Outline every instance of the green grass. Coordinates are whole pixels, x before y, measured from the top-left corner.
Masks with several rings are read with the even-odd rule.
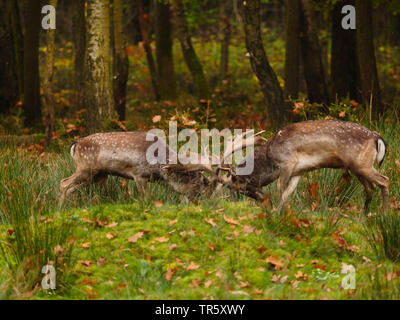
[[[0,256],[0,298],[59,299],[387,299],[400,299],[399,283],[400,267],[398,260],[398,232],[399,218],[394,208],[388,216],[380,212],[380,195],[376,192],[371,206],[372,217],[364,217],[362,211],[364,196],[362,188],[354,176],[349,183],[341,183],[341,171],[321,170],[305,176],[289,202],[290,207],[287,213],[279,215],[272,210],[278,203],[275,183],[264,190],[271,196],[271,205],[263,208],[243,197],[235,200],[228,197],[228,192],[185,205],[180,196],[167,187],[151,183],[151,195],[139,200],[134,182],[123,183],[118,177],[109,179],[105,187],[93,186],[81,188],[61,209],[58,204],[59,181],[75,171],[69,153],[45,153],[41,155],[26,148],[2,146],[0,157],[0,237],[2,252]],[[377,126],[388,142],[390,150],[381,172],[391,178],[391,201],[393,208],[398,204],[399,180],[396,171],[399,135],[394,124],[389,121]],[[41,269],[44,264],[54,264],[57,272],[57,290],[43,290],[40,285],[42,278]],[[348,291],[341,288],[343,265],[353,265],[356,269],[357,289]]]

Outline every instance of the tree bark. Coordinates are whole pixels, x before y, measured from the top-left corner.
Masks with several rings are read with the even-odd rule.
[[[180,42],[184,59],[187,66],[191,74],[195,88],[197,94],[200,99],[207,99],[209,94],[208,83],[205,75],[200,61],[194,49],[189,32],[187,23],[185,13],[184,5],[182,0],[174,0],[173,2],[175,11],[175,15],[177,31],[177,36]]]
[[[2,61],[0,65],[0,113],[7,113],[13,107],[19,99],[21,92],[18,70],[20,61],[18,61],[20,51],[17,49],[18,41],[15,36],[15,32],[17,27],[13,18],[13,11],[14,1],[4,2],[6,1],[0,3],[0,57]]]
[[[126,118],[126,90],[128,78],[129,68],[129,62],[126,50],[126,46],[124,34],[123,4],[123,0],[114,0],[113,5],[113,9],[114,37],[114,97],[116,106],[116,110],[119,116],[119,120],[124,121]]]
[[[357,47],[360,75],[363,103],[369,107],[372,96],[372,109],[374,114],[381,114],[384,110],[381,100],[379,83],[377,69],[373,39],[372,5],[371,0],[356,0],[357,24]]]
[[[273,127],[276,128],[283,124],[290,116],[290,111],[284,103],[283,93],[278,81],[277,77],[270,65],[263,46],[260,27],[260,0],[248,0],[242,3],[243,9],[243,16],[246,42],[246,46],[248,51],[253,72],[255,73],[259,81],[264,97],[270,121]]]
[[[28,1],[24,43],[24,96],[25,124],[29,127],[41,122],[40,84],[39,83],[39,59],[38,55],[39,45],[39,35],[41,24],[41,1],[37,0],[33,1]]]
[[[87,32],[86,55],[86,88],[85,92],[88,117],[87,129],[89,133],[104,129],[108,120],[111,120],[114,114],[114,104],[111,74],[110,69],[111,60],[110,53],[110,17],[109,0],[87,0]]]
[[[154,97],[156,101],[160,100],[159,86],[158,84],[157,73],[154,60],[152,51],[149,38],[149,15],[147,15],[147,19],[145,19],[145,14],[143,8],[143,0],[138,0],[138,7],[139,22],[140,28],[143,44],[144,49],[146,53],[146,57],[148,65],[152,83],[154,92]]]
[[[343,15],[341,12],[343,6],[347,4],[354,5],[354,0],[352,1],[341,1],[335,4],[332,14],[332,34],[331,69],[331,77],[333,96],[336,95],[339,99],[349,96],[351,99],[358,100],[359,75],[357,55],[356,30],[351,29],[347,30],[343,29],[342,24]]]
[[[55,45],[55,29],[47,29],[46,32],[46,48],[47,46],[45,61],[45,67],[43,83],[44,99],[43,98],[46,137],[45,142],[46,147],[50,144],[52,136],[54,130],[55,118],[55,102],[53,88],[54,63]],[[49,3],[51,5],[55,8],[57,8],[57,0],[50,0]]]
[[[84,76],[85,64],[86,29],[85,22],[85,1],[81,0],[79,1],[72,1],[71,4],[73,7],[73,28],[74,56],[74,77],[75,95],[75,99],[74,104],[78,110],[85,108],[85,102],[84,104],[85,96],[84,88],[85,86],[85,74]]]
[[[231,21],[232,11],[232,7],[233,3],[232,0],[228,0],[221,3],[221,13],[222,29],[221,52],[220,70],[221,80],[226,79],[228,74],[229,68],[229,48],[231,36],[232,28]]]
[[[329,96],[326,81],[326,74],[323,66],[321,49],[314,21],[316,21],[312,15],[310,4],[310,0],[301,0],[302,7],[301,14],[301,24],[302,28],[301,33],[301,48],[304,66],[304,69],[308,93],[308,97],[311,102],[322,103],[327,104],[329,101]]]
[[[300,78],[300,66],[301,48],[300,35],[301,23],[300,19],[301,5],[300,0],[287,0],[286,25],[286,45],[285,68],[285,76],[284,74],[285,83],[284,96],[287,98],[297,99],[299,90]]]
[[[170,9],[170,5],[161,2],[157,0],[156,3],[156,26],[155,30],[156,36],[156,53],[159,89],[161,98],[166,100],[171,99],[171,100],[175,99],[177,95],[176,90],[176,79],[174,67],[172,48],[173,43],[172,36],[172,28],[170,18],[171,14]]]

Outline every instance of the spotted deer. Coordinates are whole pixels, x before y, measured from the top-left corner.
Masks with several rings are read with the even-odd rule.
[[[368,213],[374,189],[377,185],[381,189],[384,210],[388,208],[389,179],[379,173],[374,167],[374,162],[381,166],[386,154],[386,144],[381,136],[355,123],[331,120],[320,120],[296,123],[286,126],[254,152],[254,157],[244,159],[238,166],[244,166],[246,161],[254,161],[254,171],[248,175],[240,176],[235,174],[235,167],[225,166],[222,162],[217,171],[219,181],[230,188],[259,201],[264,201],[265,197],[262,191],[262,187],[267,186],[278,179],[278,189],[281,199],[278,210],[282,209],[289,196],[294,192],[301,178],[305,173],[322,168],[342,169],[346,172],[351,172],[356,176],[365,188],[366,198],[364,212]],[[228,174],[224,175],[225,170]]]
[[[70,153],[75,163],[76,170],[74,174],[60,182],[60,204],[64,203],[65,198],[72,194],[79,186],[95,182],[103,181],[110,175],[118,176],[130,179],[134,179],[140,193],[145,194],[148,192],[146,184],[150,181],[157,181],[168,184],[176,191],[190,198],[210,190],[212,182],[209,178],[202,175],[201,172],[181,172],[164,169],[164,165],[159,163],[149,164],[146,157],[146,151],[159,137],[143,132],[113,132],[111,133],[102,133],[94,134],[76,141],[71,146]],[[165,146],[167,162],[174,152],[161,138],[159,142]]]

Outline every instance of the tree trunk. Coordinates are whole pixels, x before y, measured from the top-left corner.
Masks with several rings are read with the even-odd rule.
[[[342,23],[343,15],[341,12],[343,6],[347,4],[354,5],[354,0],[352,1],[341,1],[335,4],[332,15],[332,34],[331,69],[331,77],[333,98],[336,94],[339,99],[349,96],[351,99],[358,100],[359,74],[357,56],[356,31],[351,29],[346,30],[342,28]]]
[[[310,4],[310,0],[301,0],[302,7],[301,14],[301,24],[302,28],[301,33],[301,48],[304,66],[304,69],[308,93],[308,97],[311,102],[322,103],[327,104],[329,101],[328,91],[326,81],[325,72],[322,61],[322,55],[316,28],[314,23],[315,19],[312,15]]]
[[[243,16],[246,42],[246,46],[250,57],[251,66],[259,81],[265,100],[270,121],[273,127],[276,128],[283,124],[290,116],[290,111],[284,103],[283,93],[278,81],[277,77],[270,65],[263,47],[260,26],[260,0],[248,0],[243,3]]]
[[[184,59],[187,66],[192,76],[194,85],[197,95],[201,99],[207,99],[209,94],[208,87],[208,83],[206,78],[200,61],[196,53],[192,44],[191,37],[189,33],[188,27],[185,15],[184,5],[182,0],[175,0],[173,1],[175,12],[176,23],[177,31],[177,36],[180,42]]]
[[[55,46],[55,29],[47,29],[46,32],[46,46],[47,48],[45,60],[45,67],[43,83],[44,97],[44,103],[45,129],[46,133],[45,146],[47,147],[50,143],[54,129],[55,119],[55,103],[53,89],[54,62]],[[56,8],[57,8],[57,0],[50,0],[49,4]]]
[[[25,124],[29,127],[41,122],[41,109],[40,96],[39,73],[39,59],[38,55],[39,51],[39,34],[41,26],[41,1],[38,0],[34,1],[28,1],[24,43],[24,96]]]
[[[126,117],[126,91],[129,69],[129,62],[126,50],[126,45],[124,35],[124,31],[123,4],[123,0],[114,0],[113,4],[114,42],[114,97],[116,106],[116,110],[119,116],[119,120],[124,121]]]
[[[297,99],[299,90],[300,78],[300,66],[301,48],[300,35],[301,23],[300,19],[301,5],[300,0],[287,0],[286,25],[286,46],[285,69],[285,87],[284,94],[285,98]]]
[[[71,4],[73,7],[73,24],[74,60],[74,77],[75,95],[75,99],[74,104],[78,110],[85,108],[85,93],[84,89],[85,85],[85,77],[84,73],[85,67],[85,42],[86,37],[85,14],[85,1],[81,0],[82,1],[72,1]]]
[[[91,133],[104,128],[108,120],[112,119],[114,112],[114,104],[111,74],[110,69],[111,60],[110,53],[110,15],[109,0],[87,0],[87,32],[86,55],[86,88],[85,92],[88,117],[88,124],[87,131]]]
[[[149,14],[145,19],[145,14],[143,8],[143,0],[138,0],[138,8],[139,22],[143,45],[146,55],[148,65],[154,92],[154,97],[156,101],[160,101],[160,96],[156,69],[152,51],[150,43],[148,29],[149,31]]]
[[[19,40],[16,36],[17,27],[15,24],[15,17],[13,17],[13,11],[14,1],[5,1],[0,3],[0,57],[2,61],[0,65],[0,113],[7,113],[13,107],[19,99],[21,94],[21,83],[19,77],[19,68],[21,65],[21,61],[18,61],[21,51],[18,50]]]
[[[228,0],[221,3],[221,12],[222,30],[221,53],[220,69],[221,79],[226,79],[229,69],[229,47],[230,43],[231,33],[232,25],[231,27],[232,5],[233,5],[232,0]]]
[[[372,96],[372,109],[375,114],[381,114],[384,110],[381,101],[380,90],[377,70],[373,38],[372,5],[371,0],[356,0],[357,24],[357,47],[360,75],[363,103],[369,107],[371,99]]]
[[[156,52],[158,80],[161,99],[175,99],[177,95],[176,90],[176,78],[174,68],[172,48],[173,44],[172,35],[172,28],[170,19],[171,13],[169,4],[165,4],[157,0],[156,3],[156,26],[155,30],[156,36]]]

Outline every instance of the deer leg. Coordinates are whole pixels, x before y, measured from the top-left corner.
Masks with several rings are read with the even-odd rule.
[[[137,187],[139,193],[142,197],[148,195],[148,189],[147,184],[148,180],[147,179],[137,175],[134,175],[133,177]]]
[[[94,183],[100,183],[104,190],[105,188],[108,176],[108,174],[106,173],[100,173],[96,175],[95,175],[93,179],[94,179]]]
[[[60,206],[62,206],[66,198],[70,196],[76,189],[82,185],[89,183],[90,180],[92,176],[91,172],[87,171],[77,171],[70,177],[61,180],[60,185],[60,198],[59,202]]]
[[[359,180],[363,185],[366,193],[366,199],[364,209],[364,214],[367,215],[368,215],[369,211],[369,207],[372,200],[374,189],[375,191],[375,187],[374,184],[370,182],[362,176],[358,175],[356,175]]]
[[[301,176],[297,176],[290,178],[289,182],[286,185],[284,190],[281,195],[281,201],[278,208],[278,212],[282,212],[281,211],[283,208],[285,203],[290,195],[293,193],[297,186],[301,178]]]
[[[382,206],[384,210],[386,212],[389,206],[388,200],[389,194],[389,178],[382,175],[378,173],[375,169],[376,168],[370,168],[372,169],[367,169],[357,173],[367,180],[370,184],[379,186],[381,190],[382,196]]]

